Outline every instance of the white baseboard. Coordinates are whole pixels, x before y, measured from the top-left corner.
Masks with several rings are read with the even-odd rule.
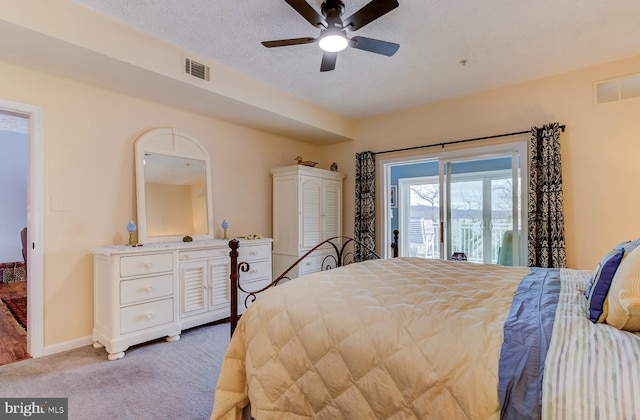
[[[48,346],[45,346],[43,356],[50,355],[77,348],[93,344],[92,336],[87,336],[81,338]]]

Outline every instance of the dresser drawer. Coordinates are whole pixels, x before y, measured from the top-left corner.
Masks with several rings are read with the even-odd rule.
[[[121,308],[121,333],[124,334],[173,322],[173,298]]]
[[[196,260],[201,259],[205,259],[217,257],[228,257],[230,252],[229,248],[223,248],[219,249],[207,249],[197,250],[179,251],[179,260],[182,261]]]
[[[238,249],[240,262],[245,261],[257,260],[261,259],[265,259],[269,258],[271,250],[270,244],[255,245],[250,245],[243,243]]]
[[[321,271],[322,261],[325,256],[309,256],[300,262],[300,275]]]
[[[306,274],[326,270],[329,268],[336,268],[336,260],[334,254],[326,255],[328,254],[309,256],[303,260],[300,265],[300,274]]]
[[[261,278],[270,277],[271,275],[271,266],[269,261],[259,261],[255,262],[249,262],[249,271],[245,273],[241,271],[240,274],[240,280],[242,284],[245,284],[245,281],[250,281]]]
[[[173,270],[173,258],[172,253],[164,253],[162,254],[154,254],[130,256],[121,257],[120,262],[120,277],[128,277],[147,274],[161,273]]]
[[[121,305],[126,305],[147,300],[173,295],[173,274],[167,274],[160,276],[148,277],[121,281],[120,288],[120,301]]]

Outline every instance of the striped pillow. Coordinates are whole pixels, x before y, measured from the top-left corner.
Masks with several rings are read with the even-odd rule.
[[[594,323],[599,322],[605,322],[607,315],[605,302],[614,276],[622,260],[625,253],[624,247],[621,249],[615,249],[606,254],[599,263],[591,280],[591,284],[587,292],[587,305],[589,320]]]

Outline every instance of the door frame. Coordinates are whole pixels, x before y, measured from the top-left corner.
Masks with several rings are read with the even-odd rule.
[[[381,237],[377,237],[383,258],[388,258],[390,254],[390,248],[393,235],[391,231],[390,217],[391,211],[389,198],[391,181],[391,168],[396,165],[407,164],[429,161],[451,160],[481,157],[487,157],[516,149],[520,150],[522,185],[526,187],[529,182],[528,153],[528,133],[520,136],[518,140],[483,146],[471,147],[449,151],[439,151],[408,156],[384,159],[377,162],[377,182],[382,188],[382,193],[377,196],[377,207],[381,210],[376,212],[381,220],[376,224],[380,227]],[[520,224],[524,230],[527,225],[527,196],[523,191],[521,195],[521,203]],[[526,235],[521,235],[522,237],[518,244],[522,250],[526,250]],[[442,256],[445,249],[441,249]],[[445,186],[441,185],[441,191]],[[446,197],[441,197],[446,201]]]
[[[27,308],[28,327],[27,332],[27,352],[34,358],[44,356],[44,213],[44,113],[42,107],[0,99],[0,111],[23,115],[29,122],[28,144],[27,207],[27,225],[28,231],[27,266],[28,278],[27,291],[28,295]]]

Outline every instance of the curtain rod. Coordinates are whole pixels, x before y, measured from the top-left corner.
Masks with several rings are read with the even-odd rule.
[[[489,139],[519,135],[526,134],[531,132],[531,130],[522,131],[488,136],[461,140],[452,141],[434,144],[419,146],[397,149],[390,150],[378,152],[374,152],[374,155],[405,151],[419,149],[424,148],[437,147],[439,146],[443,148],[447,145],[463,143]],[[559,127],[563,133],[566,127],[565,125],[560,125]]]

